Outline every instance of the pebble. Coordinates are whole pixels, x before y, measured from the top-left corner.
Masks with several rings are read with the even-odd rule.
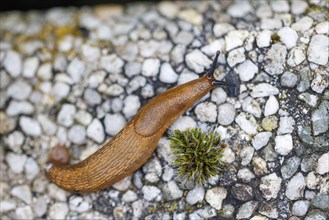
[[[318,23],[315,27],[315,31],[319,34],[327,34],[328,36],[329,32],[328,28],[329,26],[329,21],[325,21]]]
[[[27,99],[30,95],[32,91],[32,86],[25,81],[21,80],[16,80],[8,87],[6,92],[8,97],[11,97],[17,100],[23,100]]]
[[[269,141],[272,136],[272,133],[270,132],[261,132],[257,134],[253,137],[252,144],[255,149],[255,150],[259,150],[268,144]]]
[[[26,101],[18,101],[12,100],[9,104],[6,110],[7,115],[10,116],[17,116],[21,114],[28,115],[32,114],[34,111],[34,106],[30,103]]]
[[[221,104],[223,105],[218,106],[218,119],[217,119],[219,124],[224,125],[224,126],[229,125],[234,121],[236,113],[234,106],[228,103]]]
[[[47,204],[48,206],[47,201],[47,196],[42,196],[38,198],[32,203],[32,208],[34,212],[36,215],[36,216],[40,217],[44,215],[47,211]]]
[[[184,55],[186,51],[186,46],[181,44],[179,44],[175,46],[171,52],[170,56],[172,61],[173,61],[173,63],[177,65],[178,64],[182,63],[184,60]]]
[[[174,71],[169,63],[163,63],[161,66],[159,79],[161,82],[168,83],[173,83],[177,82],[178,76],[176,72]]]
[[[106,71],[107,72],[111,74],[118,74],[122,72],[122,69],[124,65],[124,61],[119,57],[115,54],[111,54],[111,55],[102,56],[100,60],[100,67]]]
[[[20,125],[22,129],[25,134],[34,137],[39,136],[41,133],[41,127],[39,123],[35,119],[28,117],[25,116],[21,116],[19,121],[19,125]]]
[[[284,156],[290,153],[293,148],[293,143],[292,136],[289,134],[285,134],[287,135],[276,136],[275,141],[275,151],[281,155]]]
[[[15,51],[9,50],[8,52],[7,50],[5,57],[3,61],[3,65],[4,67],[13,78],[15,78],[19,76],[21,74],[22,70],[22,59],[20,54]]]
[[[231,192],[234,198],[240,201],[246,201],[251,200],[254,196],[253,188],[250,186],[246,184],[242,184],[238,183],[231,187]]]
[[[82,57],[85,59],[90,62],[94,62],[98,60],[101,54],[101,53],[100,49],[96,47],[91,45],[92,44],[85,44],[81,46]]]
[[[313,24],[313,19],[307,16],[303,17],[298,21],[297,22],[292,24],[291,27],[293,29],[297,31],[302,33],[305,32],[311,28]]]
[[[216,105],[210,102],[205,102],[198,104],[195,109],[195,113],[198,119],[203,122],[212,122],[210,123],[216,122],[217,116]]]
[[[186,9],[184,10],[180,10],[178,13],[178,17],[181,19],[194,25],[201,25],[203,20],[203,16],[197,11],[193,9]]]
[[[118,96],[124,93],[124,89],[121,85],[115,84],[111,84],[110,87],[109,85],[105,91],[105,94],[111,96]],[[128,91],[128,88],[127,89]]]
[[[305,1],[297,0],[293,0],[291,3],[291,12],[294,14],[299,15],[304,13],[308,6],[308,3]]]
[[[205,195],[205,189],[201,186],[197,186],[195,187],[187,193],[186,198],[186,202],[191,205],[194,205],[203,200]]]
[[[156,76],[159,72],[160,64],[160,60],[158,59],[148,58],[150,59],[145,59],[143,63],[141,72],[143,76],[150,77]]]
[[[295,124],[295,121],[292,117],[288,116],[283,116],[285,117],[280,117],[280,121],[279,126],[277,133],[280,135],[283,134],[289,134],[293,132]]]
[[[97,91],[88,88],[88,89],[85,90],[84,95],[84,99],[88,105],[92,106],[97,105],[101,103],[102,99],[100,95]]]
[[[154,186],[150,186],[144,185],[142,188],[143,198],[148,201],[157,200],[161,198],[161,193],[160,189]]]
[[[297,89],[299,92],[303,92],[307,90],[310,86],[310,77],[309,79],[310,69],[307,67],[300,70],[300,82],[297,87]]]
[[[257,72],[258,74],[258,66],[253,63],[253,62],[248,59],[237,67],[237,72],[239,75],[241,81],[245,81],[245,82],[250,80],[254,77]]]
[[[278,34],[282,42],[286,45],[287,49],[291,49],[291,48],[295,47],[298,39],[298,35],[296,31],[293,29],[289,27],[282,27],[278,32]]]
[[[17,185],[19,186],[14,186],[11,190],[11,195],[16,197],[21,200],[27,204],[31,204],[32,200],[32,194],[29,186],[27,185]]]
[[[279,94],[279,89],[267,83],[260,83],[258,84],[252,88],[252,90],[250,94],[253,98],[263,97],[272,96],[270,95],[275,95]]]
[[[40,169],[38,164],[37,163],[33,158],[29,157],[26,161],[24,167],[24,169],[26,176],[28,180],[32,180],[40,173]]]
[[[69,209],[74,212],[83,213],[89,210],[91,207],[88,201],[83,198],[79,196],[74,196],[70,197],[68,202],[69,206]]]
[[[262,111],[260,105],[258,101],[248,96],[248,97],[245,98],[242,104],[242,108],[244,112],[250,113],[254,115],[255,117],[260,118]]]
[[[177,14],[179,12],[179,8],[172,2],[168,1],[163,1],[165,2],[160,2],[158,5],[159,12],[165,16],[169,18],[174,18]]]
[[[233,67],[240,63],[244,62],[246,59],[245,53],[245,49],[242,47],[232,50],[228,53],[227,62],[231,68],[232,67]]]
[[[292,67],[294,67],[300,65],[306,58],[305,46],[303,44],[302,46],[298,46],[291,49],[288,54],[287,64]]]
[[[225,148],[223,152],[222,159],[221,158],[222,162],[223,162],[228,164],[233,163],[235,159],[235,155],[232,149],[230,148]]]
[[[284,179],[288,179],[292,177],[297,171],[300,165],[301,161],[301,159],[295,156],[292,157],[285,161],[285,163],[281,168],[281,172],[282,176]]]
[[[194,50],[188,53],[185,57],[186,64],[192,71],[197,73],[201,73],[207,68],[211,65],[212,61],[205,55],[199,50],[195,49]]]
[[[183,196],[183,192],[184,191],[180,190],[175,181],[170,181],[166,183],[165,183],[162,190],[164,197],[166,201],[171,201],[176,200],[182,197]]]
[[[182,44],[188,46],[194,39],[194,38],[193,34],[186,31],[181,31],[173,38],[173,42],[177,44]]]
[[[188,82],[199,78],[199,76],[197,74],[193,73],[189,72],[191,73],[183,73],[179,75],[178,82],[177,84],[180,85]]]
[[[103,142],[105,138],[105,134],[103,126],[100,120],[96,118],[94,119],[93,119],[91,123],[88,125],[87,130],[87,137],[91,138],[91,139],[100,144],[101,143]]]
[[[225,102],[225,101],[227,97],[227,96],[226,92],[221,88],[217,87],[213,89],[211,93],[211,101],[216,103],[218,105]]]
[[[239,1],[232,4],[227,8],[227,12],[230,16],[234,17],[241,18],[248,14],[248,13],[253,11],[252,6],[248,3],[250,2],[240,1]]]
[[[105,129],[106,133],[112,136],[116,135],[126,124],[127,123],[126,120],[123,115],[119,113],[114,113],[116,114],[106,114],[104,121],[105,127]]]
[[[250,182],[254,177],[255,179],[255,175],[247,168],[243,168],[239,170],[237,174],[238,175],[236,176],[244,182]]]
[[[313,206],[322,210],[327,211],[329,210],[329,195],[326,193],[320,193],[316,195],[312,200],[312,204]]]
[[[58,98],[60,100],[67,97],[69,94],[70,90],[70,86],[68,84],[61,82],[56,82],[53,87],[52,90],[52,94]]]
[[[248,134],[251,135],[255,135],[257,133],[258,125],[256,119],[251,115],[245,114],[247,113],[242,112],[235,118],[235,122],[240,126],[240,128]]]
[[[322,155],[318,160],[317,165],[316,172],[321,175],[325,174],[329,172],[329,153],[326,153]]]
[[[131,62],[127,63],[124,67],[125,73],[126,76],[130,78],[141,73],[142,65],[141,63],[135,62]]]
[[[231,24],[227,23],[216,23],[213,28],[214,35],[218,38],[221,37],[230,31],[236,29]]]
[[[227,195],[227,191],[225,188],[221,187],[213,187],[215,188],[208,189],[205,196],[206,201],[214,208],[217,210],[220,210],[222,207],[222,203],[224,199],[225,199]]]
[[[13,200],[1,200],[0,203],[0,213],[2,214],[9,211],[16,209],[16,205],[17,206],[15,201]]]
[[[145,174],[145,180],[151,183],[155,183],[158,182],[162,174],[162,167],[160,162],[158,158],[155,157],[151,159],[143,166],[143,171]]]
[[[287,197],[291,200],[296,200],[302,197],[305,185],[305,181],[304,177],[302,173],[297,173],[296,175],[292,177],[292,178],[288,183],[288,184],[286,188],[286,192],[285,193]]]
[[[308,105],[314,108],[317,106],[318,102],[318,97],[309,93],[305,92],[306,93],[302,93],[298,95],[298,99],[303,101]]]
[[[15,131],[11,133],[10,133],[5,141],[7,142],[5,142],[13,152],[17,153],[21,153],[22,151],[21,147],[24,142],[25,138],[21,131]]]
[[[261,182],[260,183],[259,188],[262,193],[263,198],[264,198],[268,201],[272,199],[276,199],[280,190],[282,179],[279,177],[278,177],[276,173],[272,173],[270,174],[265,176],[261,178]]]
[[[37,57],[30,57],[26,59],[25,60],[23,66],[23,71],[22,75],[27,78],[32,78],[34,77],[37,70],[39,66],[39,61]]]
[[[304,220],[325,220],[327,219],[327,215],[319,210],[315,209],[311,211],[307,214],[307,215]]]
[[[37,77],[44,81],[49,81],[52,77],[53,73],[52,72],[52,65],[49,63],[45,63],[41,65],[37,71]]]
[[[324,70],[320,69],[316,69],[315,72],[316,74],[313,80],[312,81],[311,86],[312,90],[320,94],[329,86],[328,72],[327,72]]]
[[[316,189],[319,183],[319,179],[315,174],[315,172],[311,172],[307,175],[306,180],[306,184],[308,189]],[[310,197],[308,197],[307,197],[306,192],[305,194],[305,198],[308,198]],[[309,196],[312,197],[313,199],[314,196],[315,195],[311,196]]]
[[[127,176],[127,177],[119,181],[112,185],[113,188],[119,191],[127,191],[131,185],[131,176]]]
[[[74,125],[69,129],[68,134],[68,139],[74,144],[80,145],[85,143],[86,139],[86,130],[84,126],[80,125]]]
[[[136,201],[138,198],[137,194],[133,191],[131,190],[129,190],[123,194],[122,199],[124,202],[128,202],[127,203]]]
[[[233,30],[229,32],[228,32],[226,36],[225,37],[225,41],[226,51],[230,51],[235,48],[242,46],[245,40],[248,36],[249,35],[249,31],[245,30]]]
[[[248,165],[250,162],[254,154],[254,148],[253,148],[249,146],[246,146],[248,147],[244,147],[241,151],[240,153],[241,161],[241,165],[244,166]]]
[[[19,219],[34,219],[34,215],[31,207],[29,206],[22,206],[24,207],[19,207],[15,210],[16,218]]]
[[[249,219],[257,208],[258,206],[258,202],[256,201],[250,201],[241,205],[237,212],[236,219]]]
[[[268,30],[262,30],[264,31],[260,31],[257,36],[256,39],[257,46],[260,48],[269,47],[271,42],[272,31]]]
[[[172,131],[177,130],[183,131],[187,129],[188,128],[196,128],[197,126],[197,125],[194,119],[188,116],[184,116],[179,118],[170,126],[170,130]]]
[[[313,132],[315,136],[326,132],[329,128],[329,103],[328,101],[324,101],[319,105],[318,109],[314,110],[311,117],[313,128]]]
[[[309,61],[320,65],[325,65],[328,63],[329,43],[329,39],[327,36],[323,35],[314,35],[312,38],[307,51],[308,59]]]
[[[296,201],[293,205],[292,210],[292,214],[298,216],[305,216],[307,212],[310,205],[310,202],[306,200],[298,200],[300,201]]]
[[[281,85],[284,87],[291,88],[295,87],[298,82],[298,78],[296,74],[290,72],[286,72],[282,74],[281,79]]]
[[[76,107],[74,105],[70,104],[64,104],[61,108],[57,116],[57,123],[66,127],[70,127],[73,123],[74,121],[74,117],[76,113]]]
[[[124,99],[124,103],[123,112],[126,118],[129,118],[135,115],[141,106],[141,104],[138,96],[134,95],[129,95]]]
[[[265,117],[276,114],[279,109],[279,103],[275,96],[271,95],[270,95],[268,100],[266,102],[264,110],[264,116],[267,116]]]
[[[280,19],[272,18],[262,18],[261,21],[261,26],[260,24],[261,29],[266,30],[277,30],[281,28],[282,26],[282,21]]]
[[[284,70],[286,60],[287,52],[287,48],[283,45],[279,43],[275,43],[277,44],[273,44],[270,49],[265,55],[264,62],[265,62],[264,69],[267,73],[271,75],[275,75],[282,74]]]
[[[68,205],[65,203],[55,203],[51,205],[49,209],[49,217],[52,219],[65,219],[69,211]]]
[[[260,157],[254,157],[252,160],[252,164],[254,173],[257,175],[264,175],[268,173],[267,165],[265,160]]]
[[[27,159],[27,156],[23,154],[17,154],[9,152],[6,156],[6,161],[12,171],[17,174],[22,173],[24,168],[25,163]]]
[[[73,83],[79,83],[81,80],[83,76],[85,71],[85,67],[84,62],[77,58],[74,58],[70,63],[67,68],[67,72],[69,75]]]

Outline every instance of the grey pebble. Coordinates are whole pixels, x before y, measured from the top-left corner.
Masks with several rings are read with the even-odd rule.
[[[309,208],[310,204],[310,202],[306,200],[298,200],[300,201],[296,201],[293,205],[292,210],[292,214],[298,216],[304,216],[307,212]]]
[[[236,217],[236,219],[247,219],[251,217],[254,212],[257,208],[259,204],[257,201],[250,201],[241,205],[237,212]]]
[[[177,182],[172,181],[168,181],[170,182],[165,183],[162,190],[163,190],[163,194],[166,201],[169,201],[176,200],[182,197],[183,195],[183,191],[179,189],[179,188],[176,183]]]
[[[69,129],[68,134],[68,138],[72,143],[80,145],[84,143],[85,143],[86,139],[86,129],[81,125],[74,125]]]
[[[281,168],[281,172],[282,176],[284,179],[288,179],[294,175],[298,169],[301,162],[301,159],[295,156],[294,156],[285,161],[284,165]]]
[[[278,44],[273,44],[269,51],[266,53],[265,58],[265,66],[264,64],[265,70],[266,72],[271,75],[277,75],[283,73],[284,69],[284,65],[286,61],[287,51],[286,47],[284,45],[277,43]]]
[[[191,205],[194,205],[203,200],[205,195],[205,189],[201,186],[197,186],[195,187],[187,193],[186,198],[186,202]]]
[[[97,105],[101,103],[102,99],[100,95],[96,90],[90,89],[86,89],[84,93],[84,99],[86,100],[87,104],[92,106]]]
[[[250,186],[246,184],[242,184],[238,183],[231,187],[231,192],[234,198],[240,201],[247,201],[251,200],[254,196],[253,188]]]
[[[312,200],[312,205],[324,211],[328,211],[329,209],[329,195],[326,193],[320,193],[316,195]]]
[[[272,173],[262,177],[261,180],[259,187],[259,188],[262,193],[263,198],[264,198],[267,200],[276,199],[280,190],[282,181],[283,180],[279,177],[278,177],[276,173]]]
[[[296,200],[302,197],[305,185],[306,185],[304,177],[302,173],[297,173],[296,175],[292,177],[288,184],[286,188],[286,192],[285,193],[287,197],[291,200]]]
[[[284,72],[281,77],[281,85],[284,87],[291,88],[295,87],[295,86],[298,82],[298,77],[294,73],[288,72]]]
[[[318,108],[319,109],[314,110],[311,117],[313,128],[313,132],[315,136],[326,132],[329,128],[329,101],[322,101]]]

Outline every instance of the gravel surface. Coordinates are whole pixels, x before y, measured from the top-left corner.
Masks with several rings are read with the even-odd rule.
[[[1,137],[0,158],[0,207],[1,219],[176,219],[291,219],[327,219],[329,210],[329,77],[328,53],[329,45],[328,0],[259,1],[206,1],[143,3],[74,8],[55,8],[45,11],[5,12],[0,15],[0,50],[0,133]],[[103,191],[85,195],[68,193],[49,182],[43,172],[50,149],[59,144],[68,145],[74,164],[96,151],[105,140],[114,136],[149,99],[174,86],[198,78],[209,66],[217,50],[221,51],[216,77],[221,80],[228,74],[236,73],[241,81],[239,97],[229,97],[226,88],[216,88],[174,123],[169,129],[184,129],[189,127],[214,128],[229,145],[224,151],[223,160],[227,165],[224,172],[213,178],[204,187],[179,183],[170,164],[171,154],[167,135],[161,138],[157,149],[147,163],[135,173]]]

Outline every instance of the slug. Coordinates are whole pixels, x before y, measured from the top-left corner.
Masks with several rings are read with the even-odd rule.
[[[172,88],[157,96],[151,100],[143,107],[139,111],[118,134],[108,141],[98,150],[93,154],[84,160],[74,165],[61,165],[49,163],[46,168],[46,174],[49,179],[59,187],[68,191],[75,191],[83,193],[95,192],[106,188],[128,176],[138,169],[148,160],[155,149],[159,140],[170,125],[181,115],[190,108],[193,104],[204,96],[216,86],[221,85],[228,85],[228,83],[220,81],[216,81],[213,74],[217,66],[219,52],[218,50],[216,56],[210,68],[205,75],[200,78]]]

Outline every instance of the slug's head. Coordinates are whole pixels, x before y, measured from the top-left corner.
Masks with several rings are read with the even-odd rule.
[[[240,82],[238,77],[237,74],[233,73],[233,72],[228,74],[226,77],[226,81],[220,81],[215,79],[214,74],[215,71],[217,67],[218,58],[220,54],[220,51],[218,51],[217,50],[216,55],[211,66],[208,71],[206,71],[205,75],[211,80],[213,85],[216,86],[224,86],[228,88],[226,89],[229,96],[232,96],[236,97],[239,93],[239,86]]]

